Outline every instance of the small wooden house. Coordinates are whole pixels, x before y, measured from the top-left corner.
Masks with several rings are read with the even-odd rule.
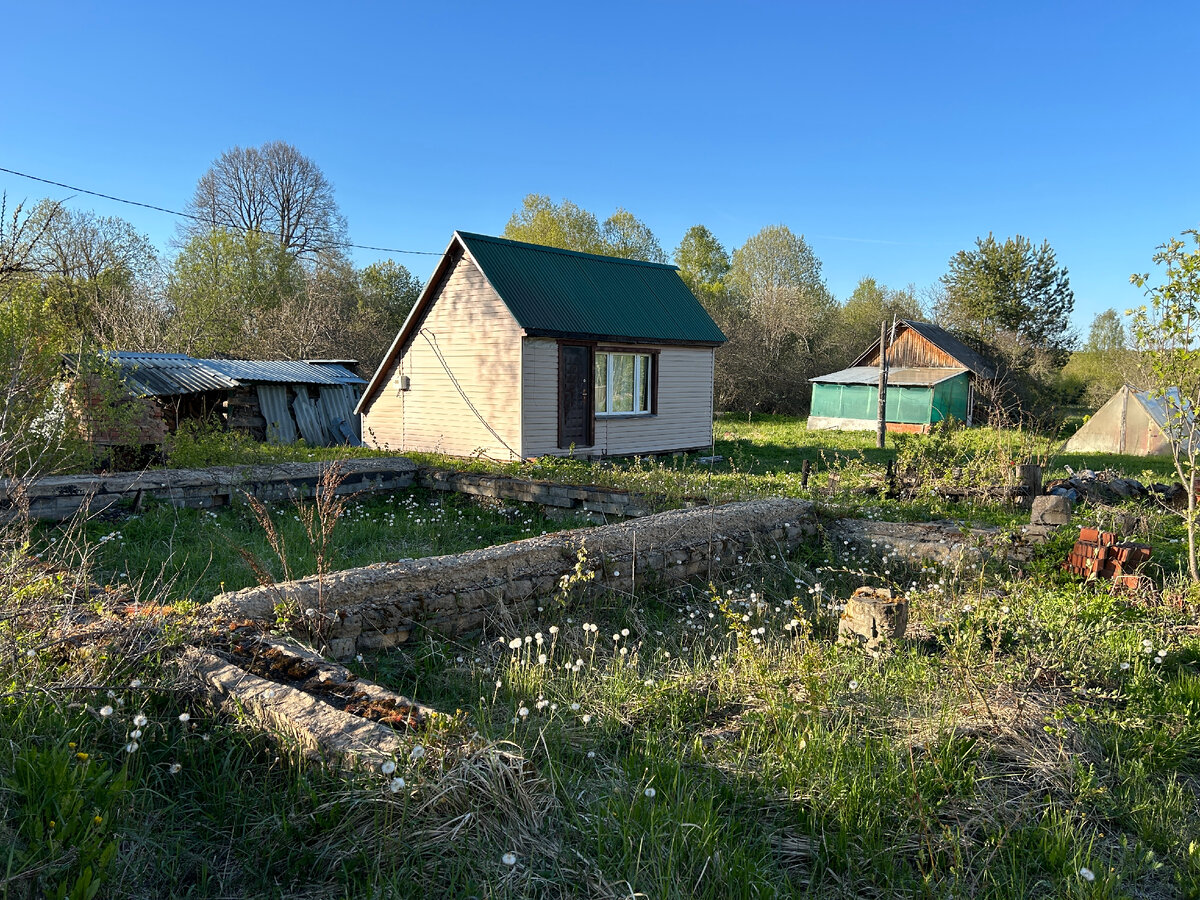
[[[672,266],[583,253],[456,231],[434,274],[367,387],[358,406],[366,444],[402,451],[422,451],[506,459],[569,454],[596,456],[668,452],[709,447],[712,442],[714,349],[726,339]]]
[[[244,360],[200,359],[181,354],[116,352],[105,354],[104,364],[121,384],[127,396],[114,398],[108,390],[86,390],[90,441],[97,446],[155,446],[186,421],[214,421],[231,430],[245,432],[257,439],[290,444],[301,437],[313,447],[360,442],[358,419],[353,410],[365,381],[351,370],[352,360]],[[137,408],[108,414],[96,404],[128,406],[137,403]],[[75,359],[67,359],[68,368],[78,369]],[[85,376],[85,381],[99,384],[95,376]]]
[[[886,408],[887,428],[892,431],[924,432],[937,422],[952,418],[969,425],[973,423],[977,382],[995,378],[995,367],[983,357],[941,328],[928,323],[900,320],[887,351],[888,366]],[[813,390],[808,429],[873,430],[877,423],[880,347],[876,342],[858,357],[849,368],[811,379]]]

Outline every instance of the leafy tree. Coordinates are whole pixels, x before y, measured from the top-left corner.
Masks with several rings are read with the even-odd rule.
[[[70,210],[53,201],[42,200],[30,217],[39,224],[41,235],[34,258],[50,314],[61,320],[72,336],[75,347],[92,346],[121,349],[128,343],[140,349],[150,349],[156,342],[163,322],[158,299],[160,271],[157,253],[149,239],[124,218],[100,216],[91,211]]]
[[[1135,343],[1147,366],[1152,394],[1161,399],[1167,411],[1165,434],[1168,440],[1176,472],[1182,484],[1187,487],[1187,505],[1183,513],[1187,531],[1189,576],[1194,583],[1200,583],[1197,544],[1197,491],[1200,486],[1200,231],[1192,229],[1183,233],[1185,239],[1173,238],[1161,245],[1153,258],[1156,265],[1165,266],[1163,282],[1151,286],[1149,274],[1133,274],[1131,282],[1145,290],[1150,302],[1130,312]]]
[[[848,364],[870,346],[878,343],[880,323],[898,319],[921,320],[925,313],[912,285],[902,289],[891,289],[868,276],[861,279],[853,292],[837,311],[839,322],[831,329],[832,343],[829,364],[831,368],[840,368]]]
[[[202,357],[224,355],[254,356],[263,352],[272,339],[268,325],[273,319],[272,314],[288,299],[303,290],[303,271],[293,257],[263,233],[217,230],[191,238],[176,258],[169,277],[168,298],[170,307],[169,342],[175,350]]]
[[[566,199],[557,205],[546,195],[530,194],[524,198],[521,209],[514,212],[506,225],[503,236],[511,239],[584,252],[657,262],[666,262],[666,257],[657,239],[647,226],[626,210],[620,208],[601,224],[595,214],[583,209]]]
[[[729,253],[708,228],[702,225],[693,225],[686,233],[674,253],[674,263],[679,268],[680,276],[712,314],[723,302],[727,292],[726,281],[731,265]]]
[[[346,243],[347,226],[334,197],[333,187],[317,165],[293,146],[281,141],[273,141],[256,148],[234,147],[224,152],[201,178],[186,209],[193,221],[184,228],[188,238],[203,237],[215,230],[233,230],[270,236],[279,247],[291,254],[309,256],[341,247]]]
[[[949,271],[940,279],[945,288],[944,303],[938,311],[939,320],[951,329],[986,345],[1003,332],[1012,332],[1033,350],[1047,353],[1052,363],[1060,369],[1065,363],[1075,340],[1069,325],[1074,302],[1066,268],[1057,265],[1055,254],[1046,241],[1039,248],[1020,235],[1000,243],[990,233],[986,239],[977,239],[976,249],[959,251],[949,262]]]
[[[603,223],[601,235],[605,247],[604,254],[613,256],[659,263],[667,263],[666,255],[650,228],[623,208],[619,209]]]
[[[1096,315],[1090,327],[1088,337],[1082,349],[1086,352],[1097,353],[1110,353],[1123,352],[1129,350],[1129,338],[1122,315],[1115,309],[1110,308]]]
[[[826,341],[834,303],[821,275],[821,264],[803,237],[780,225],[764,228],[734,252],[727,281],[731,293],[729,315],[718,322],[731,340],[719,356],[717,391],[721,408],[760,409],[764,411],[792,411],[804,408],[809,394],[808,378],[812,376]]]
[[[1136,355],[1129,346],[1129,338],[1122,315],[1113,308],[1098,313],[1091,324],[1088,337],[1081,350],[1074,352],[1062,372],[1063,393],[1067,396],[1077,396],[1094,409],[1103,404],[1127,381],[1132,381],[1138,368]]]

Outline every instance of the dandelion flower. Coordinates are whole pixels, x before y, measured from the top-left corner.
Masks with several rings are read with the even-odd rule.
[[[1095,881],[1095,874],[1088,867],[1082,867],[1079,871],[1080,876],[1084,881],[1091,882]]]
[[[517,858],[516,854],[510,851],[503,854],[502,859],[503,864],[510,867],[515,866],[517,862]]]
[[[142,680],[134,678],[130,683],[130,689],[139,689],[142,685]]]
[[[384,775],[392,775],[396,769],[396,763],[391,760],[387,760],[381,766],[381,770]]]
[[[395,777],[390,781],[389,788],[391,793],[396,793],[400,790],[405,787],[406,783],[404,777]]]
[[[647,787],[644,791],[644,795],[648,798],[654,798],[656,794],[655,788],[651,787]]]
[[[110,717],[113,713],[113,707],[110,705],[106,705],[100,708],[99,713],[102,717]]]
[[[508,642],[509,649],[518,650],[522,647],[522,642],[520,638],[514,638]]]
[[[133,724],[139,728],[145,726],[148,722],[147,716],[139,712],[133,719]]]
[[[173,763],[168,770],[169,774],[175,775],[180,773],[182,769],[182,765],[179,763]]]
[[[548,630],[551,635],[557,635],[559,632],[559,627],[555,625],[551,625]]]
[[[130,733],[129,737],[133,739],[140,739],[142,733],[141,729],[136,729]]]
[[[184,713],[179,714],[178,720],[182,723],[188,723],[190,720],[190,714]]]
[[[518,711],[518,715],[522,718],[527,717],[530,713],[529,707],[521,706]]]
[[[858,680],[851,680],[849,683],[849,688],[852,690],[856,690],[859,686]]]
[[[89,758],[89,754],[85,752],[76,752],[76,758],[81,762],[86,762]]]
[[[135,741],[130,741],[125,747],[125,751],[131,754],[137,751],[139,744]]]
[[[421,745],[415,745],[410,752],[410,760],[415,761],[425,757],[426,752],[425,748]]]
[[[630,634],[630,630],[627,628],[625,628],[621,630],[621,635],[624,637],[628,637]]]
[[[580,709],[580,705],[577,701],[570,704],[570,709],[573,711],[577,711]]]
[[[596,758],[596,752],[593,750],[589,750],[587,753],[587,758],[592,759]]]

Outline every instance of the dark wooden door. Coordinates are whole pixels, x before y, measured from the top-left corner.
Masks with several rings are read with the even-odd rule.
[[[571,447],[590,447],[593,443],[593,423],[594,419],[593,398],[593,347],[581,345],[561,344],[559,348],[559,434],[558,447],[565,449]]]

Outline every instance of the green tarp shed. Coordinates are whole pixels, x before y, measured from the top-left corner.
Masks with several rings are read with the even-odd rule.
[[[899,367],[888,370],[886,417],[889,423],[907,426],[928,426],[949,418],[967,421],[970,398],[969,374],[967,369]],[[863,366],[847,369],[812,379],[813,389],[809,429],[868,430],[875,427],[877,416],[879,368]]]

